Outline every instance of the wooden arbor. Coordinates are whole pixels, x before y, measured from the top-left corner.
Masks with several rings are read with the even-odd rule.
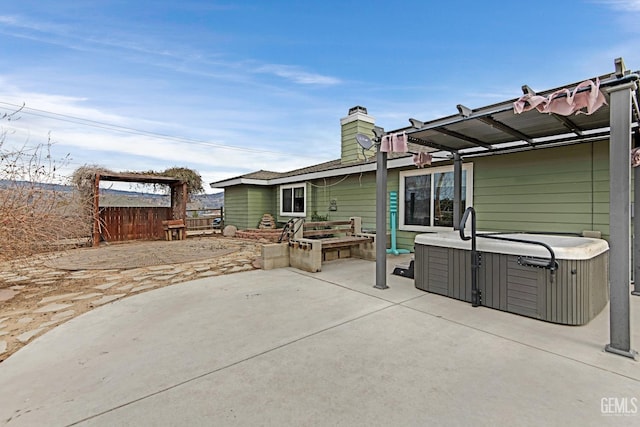
[[[94,247],[99,246],[101,238],[109,239],[109,235],[113,236],[113,240],[151,240],[165,236],[161,221],[172,220],[186,220],[186,209],[188,197],[187,183],[180,179],[162,176],[131,173],[109,173],[102,172],[96,173],[93,181],[92,242]],[[122,211],[118,212],[110,218],[110,223],[105,225],[105,219],[101,218],[99,204],[99,186],[102,181],[168,185],[171,190],[171,208],[128,208],[124,216]],[[118,232],[103,233],[103,227],[107,227]],[[125,222],[125,218],[131,218],[135,220]]]

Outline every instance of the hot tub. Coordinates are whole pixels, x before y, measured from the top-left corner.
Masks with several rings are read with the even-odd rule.
[[[556,259],[555,270],[544,267],[550,257],[549,251],[542,246],[485,238],[478,231],[477,248],[480,258],[477,280],[481,300],[480,305],[555,323],[570,325],[585,325],[602,310],[608,301],[608,244],[605,240],[570,236],[527,234],[499,234],[500,237],[542,242],[553,250]],[[415,285],[418,289],[470,302],[471,298],[472,271],[471,264],[471,242],[462,240],[457,231],[421,234],[415,237]]]

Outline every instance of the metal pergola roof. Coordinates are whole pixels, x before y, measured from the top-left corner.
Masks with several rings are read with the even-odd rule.
[[[615,73],[599,77],[600,89],[608,102],[590,115],[576,114],[570,116],[542,113],[535,109],[516,115],[514,108],[515,99],[473,110],[458,104],[458,114],[427,122],[409,119],[411,126],[388,133],[406,132],[411,143],[451,153],[454,161],[454,224],[458,224],[460,214],[461,166],[463,157],[480,156],[605,139],[609,139],[609,180],[610,192],[609,215],[610,232],[609,271],[610,293],[610,343],[605,346],[606,351],[635,359],[638,353],[630,347],[629,284],[631,235],[630,194],[630,151],[632,147],[632,134],[638,134],[639,110],[637,96],[639,73],[626,70],[623,59],[615,60]],[[376,235],[381,236],[386,233],[387,176],[387,153],[377,149],[376,194]],[[376,239],[376,289],[386,289],[386,239]],[[640,210],[640,168],[634,168],[636,213]],[[636,244],[634,250],[634,267],[636,282],[640,276],[640,244]],[[561,89],[569,89],[573,94],[579,82],[560,88],[547,90],[537,95],[547,96]],[[634,217],[634,241],[640,243],[640,214]],[[385,134],[384,128],[374,127],[377,143]],[[525,94],[536,94],[527,86],[522,86]],[[633,295],[640,295],[640,287],[636,287]]]
[[[458,154],[464,157],[495,154],[510,151],[524,150],[539,147],[582,142],[608,137],[610,129],[610,106],[606,104],[592,114],[577,114],[567,117],[555,114],[540,113],[535,109],[518,114],[513,111],[516,98],[505,102],[476,109],[471,109],[462,105],[457,106],[458,114],[426,122],[410,119],[412,126],[392,132],[405,131],[409,138],[409,142],[438,150]],[[621,75],[600,76],[600,87],[608,101],[607,88],[622,84],[637,73],[628,73]],[[637,98],[634,91],[633,126],[637,128],[639,114]],[[572,91],[579,83],[544,91],[535,94],[546,96],[560,89],[566,88]],[[523,88],[523,93],[534,93],[526,84]]]

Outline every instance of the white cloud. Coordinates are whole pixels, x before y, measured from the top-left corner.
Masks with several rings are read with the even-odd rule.
[[[96,164],[116,171],[135,170],[162,170],[174,166],[184,166],[199,170],[206,184],[261,169],[283,172],[333,159],[338,155],[339,140],[337,119],[334,132],[318,132],[315,121],[310,126],[294,129],[278,124],[276,116],[255,111],[229,111],[225,109],[211,112],[207,123],[199,127],[182,121],[163,122],[109,112],[93,105],[85,98],[28,92],[23,92],[0,76],[0,98],[14,105],[21,105],[26,99],[28,109],[19,114],[19,120],[0,123],[1,128],[10,132],[4,148],[43,145],[51,137],[53,159],[63,159],[68,153],[72,159],[58,173],[69,177],[77,167],[87,164]],[[203,141],[170,135],[189,135],[189,131],[201,134]],[[16,107],[0,102],[0,111],[13,111]],[[131,129],[134,134],[114,130],[109,124]],[[146,129],[166,136],[146,134],[135,129]],[[336,146],[331,149],[335,138]],[[304,151],[311,153],[305,157]]]
[[[111,160],[117,169],[135,169],[136,160],[147,159],[155,163],[163,163],[169,166],[184,164],[201,164],[227,171],[239,171],[238,174],[255,169],[272,169],[286,170],[296,168],[296,164],[309,163],[309,159],[283,152],[211,144],[168,139],[144,135],[135,135],[90,128],[74,124],[56,123],[47,118],[39,117],[34,118],[23,116],[20,120],[2,125],[12,135],[7,145],[36,145],[47,141],[49,134],[58,151],[66,150],[75,158],[79,153],[83,158],[92,157],[88,163],[102,164],[103,160]]]
[[[68,31],[68,28],[62,25],[40,22],[27,19],[21,16],[13,15],[0,15],[0,24],[1,24],[7,27],[11,27],[15,29],[19,29],[58,34]]]
[[[340,79],[334,77],[313,73],[306,72],[295,66],[274,64],[268,64],[257,67],[255,71],[259,73],[266,73],[275,75],[292,81],[299,84],[312,85],[336,85],[341,83]]]
[[[256,63],[252,60],[226,61],[218,60],[212,61],[207,59],[211,54],[206,55],[202,52],[194,51],[187,46],[174,46],[168,49],[165,42],[161,48],[155,46],[154,40],[141,41],[140,35],[123,33],[119,31],[108,37],[99,37],[93,34],[79,34],[75,28],[73,32],[66,27],[45,22],[33,21],[18,16],[0,15],[0,24],[14,29],[24,31],[19,33],[0,29],[0,33],[15,37],[28,38],[39,42],[58,45],[69,49],[87,51],[97,51],[108,49],[125,52],[133,53],[135,58],[140,54],[171,61],[170,63],[155,62],[156,65],[176,71],[191,74],[199,74],[236,80],[243,71],[248,63]],[[277,64],[258,65],[252,70],[256,73],[271,74],[283,78],[298,84],[331,86],[343,83],[339,78],[306,71],[297,66]],[[211,72],[212,69],[228,69],[229,73]]]
[[[339,78],[314,72],[296,65],[268,64],[251,59],[228,56],[191,46],[178,46],[174,40],[168,44],[150,35],[136,34],[137,30],[94,33],[94,29],[77,24],[72,31],[65,27],[18,16],[0,15],[0,33],[10,37],[30,38],[45,43],[90,53],[107,53],[117,61],[135,66],[139,63],[149,79],[137,77],[134,70],[118,78],[117,86],[98,70],[76,75],[60,73],[54,62],[23,69],[7,70],[0,77],[0,113],[15,108],[2,102],[31,108],[12,128],[16,133],[10,138],[20,144],[46,142],[49,132],[56,143],[54,148],[59,155],[70,153],[73,159],[70,169],[86,164],[98,164],[116,170],[161,169],[178,165],[207,171],[206,182],[224,179],[260,169],[286,171],[333,159],[339,156],[339,116],[347,111],[340,100],[316,98],[304,91],[311,86],[330,87],[345,83]],[[182,73],[180,84],[172,88],[172,75],[148,71],[160,67]],[[110,124],[127,128],[145,130],[134,135],[115,131]],[[181,136],[173,141],[152,136],[147,133]],[[324,110],[320,115],[312,111],[310,107]],[[70,59],[77,56],[69,52]]]
[[[611,6],[613,9],[631,12],[640,12],[640,0],[600,0],[596,2]]]

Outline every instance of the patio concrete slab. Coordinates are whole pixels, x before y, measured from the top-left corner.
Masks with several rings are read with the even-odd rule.
[[[416,289],[413,280],[408,278],[392,275],[395,265],[408,263],[412,257],[412,254],[404,254],[396,256],[389,255],[387,259],[387,283],[388,289],[382,291],[374,287],[376,280],[375,264],[371,262],[351,259],[341,259],[322,264],[322,271],[315,273],[311,273],[300,270],[293,270],[302,274],[329,282],[349,289],[392,302],[397,303],[425,295],[424,291]]]
[[[223,368],[388,306],[388,302],[361,294],[286,270],[255,271],[200,280],[181,285],[168,287],[121,300],[78,317],[44,335],[6,360],[0,367],[0,388],[3,392],[3,403],[0,407],[0,420],[12,420],[11,425],[44,425],[54,418],[59,425],[66,425],[122,405],[208,373]]]
[[[640,363],[601,351],[608,337],[606,311],[585,327],[563,327],[484,308],[474,309],[468,304],[415,290],[412,280],[391,275],[387,291],[374,290],[375,263],[357,260],[341,260],[325,264],[321,273],[308,274],[292,269],[247,272],[202,279],[125,298],[82,315],[40,337],[0,364],[0,389],[3,393],[0,422],[9,425],[384,425],[630,425],[640,421]],[[626,402],[627,414],[606,413],[611,403]],[[632,298],[632,311],[638,320],[639,300]],[[640,344],[634,323],[634,343]]]
[[[423,298],[407,301],[404,305],[428,314],[454,322],[482,332],[498,336],[533,347],[539,350],[555,354],[617,373],[640,381],[640,363],[631,359],[619,356],[615,357],[604,351],[605,345],[609,343],[609,305],[586,326],[567,326],[545,322],[485,307],[472,308],[468,303],[430,293],[428,298]],[[640,297],[631,297],[630,302],[632,345],[636,350],[640,350]],[[638,404],[640,413],[640,398]]]
[[[536,425],[600,426],[607,422],[599,411],[602,396],[630,396],[638,394],[638,382],[583,364],[492,335],[475,333],[467,327],[443,319],[431,318],[404,307],[394,306],[322,332],[205,376],[92,419],[86,424],[95,426],[132,425],[159,425],[179,413],[187,425],[268,425],[289,426],[308,425],[383,426],[432,425]]]

